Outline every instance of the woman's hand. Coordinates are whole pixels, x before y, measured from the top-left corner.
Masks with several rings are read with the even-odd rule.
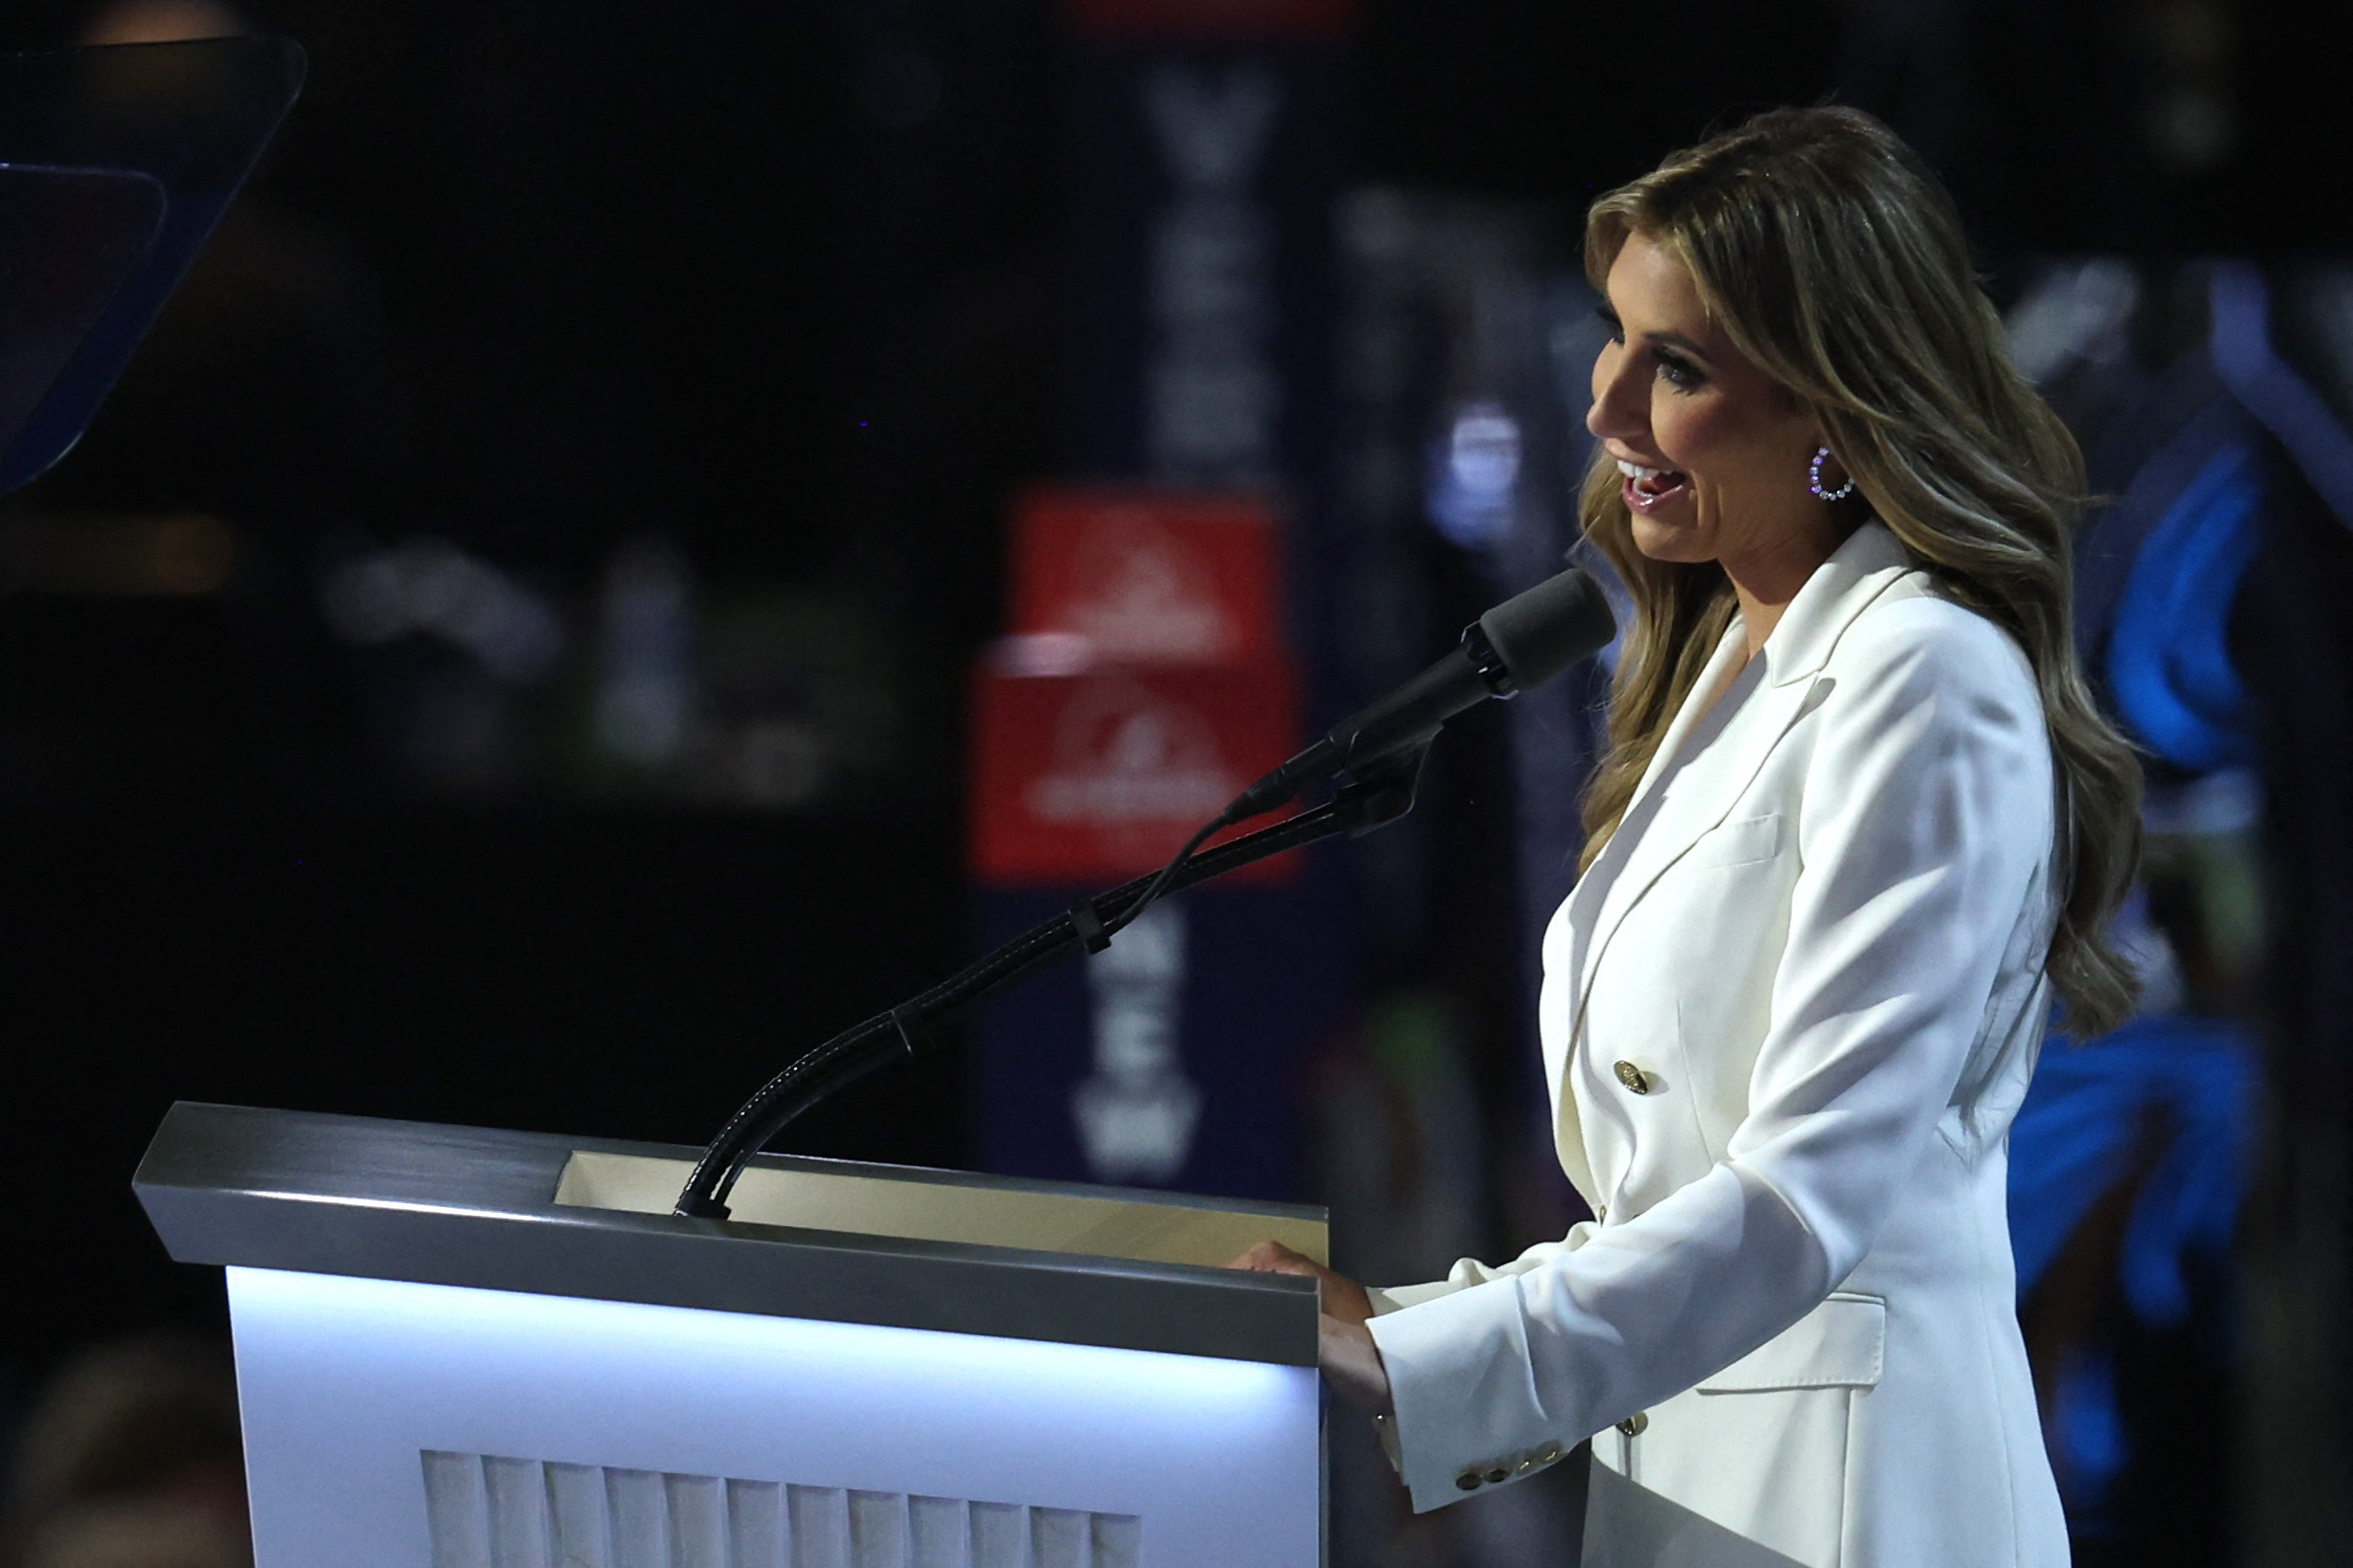
[[[1225,1266],[1253,1271],[1283,1273],[1315,1278],[1319,1284],[1319,1366],[1325,1382],[1341,1399],[1372,1414],[1388,1414],[1391,1401],[1389,1381],[1376,1343],[1365,1325],[1375,1313],[1364,1286],[1278,1243],[1263,1240]]]

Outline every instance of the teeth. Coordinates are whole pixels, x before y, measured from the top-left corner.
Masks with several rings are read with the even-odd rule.
[[[1654,480],[1671,470],[1646,467],[1617,459],[1616,463],[1624,476],[1638,480]]]

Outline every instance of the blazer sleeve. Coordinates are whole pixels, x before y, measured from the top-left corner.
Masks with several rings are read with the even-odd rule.
[[[1576,1223],[1562,1240],[1539,1243],[1509,1263],[1492,1266],[1472,1257],[1458,1260],[1443,1281],[1366,1289],[1376,1316],[1428,1302],[1463,1289],[1544,1266],[1551,1260],[1584,1245],[1598,1229],[1591,1220]]]
[[[2019,651],[1990,622],[1946,602],[1920,597],[1858,617],[1820,677],[1833,680],[1797,809],[1800,868],[1746,1113],[1718,1165],[1640,1214],[1596,1230],[1579,1246],[1535,1249],[1526,1263],[1377,1316],[1370,1325],[1391,1384],[1399,1467],[1417,1512],[1460,1499],[1457,1476],[1549,1445],[1568,1445],[1694,1386],[1790,1325],[1823,1300],[1866,1254],[1951,1100],[1975,1042],[2006,946],[2051,844],[2051,764],[2039,699]]]

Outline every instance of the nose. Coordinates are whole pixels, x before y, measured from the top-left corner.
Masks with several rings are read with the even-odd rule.
[[[1646,444],[1648,425],[1648,401],[1623,345],[1607,341],[1598,353],[1592,380],[1593,400],[1586,419],[1589,431],[1599,439],[1614,438],[1639,446]]]

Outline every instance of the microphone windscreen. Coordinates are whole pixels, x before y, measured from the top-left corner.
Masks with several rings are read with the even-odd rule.
[[[1588,573],[1571,567],[1481,614],[1479,624],[1519,689],[1526,690],[1547,681],[1573,664],[1606,646],[1615,632],[1615,620],[1601,586]]]

